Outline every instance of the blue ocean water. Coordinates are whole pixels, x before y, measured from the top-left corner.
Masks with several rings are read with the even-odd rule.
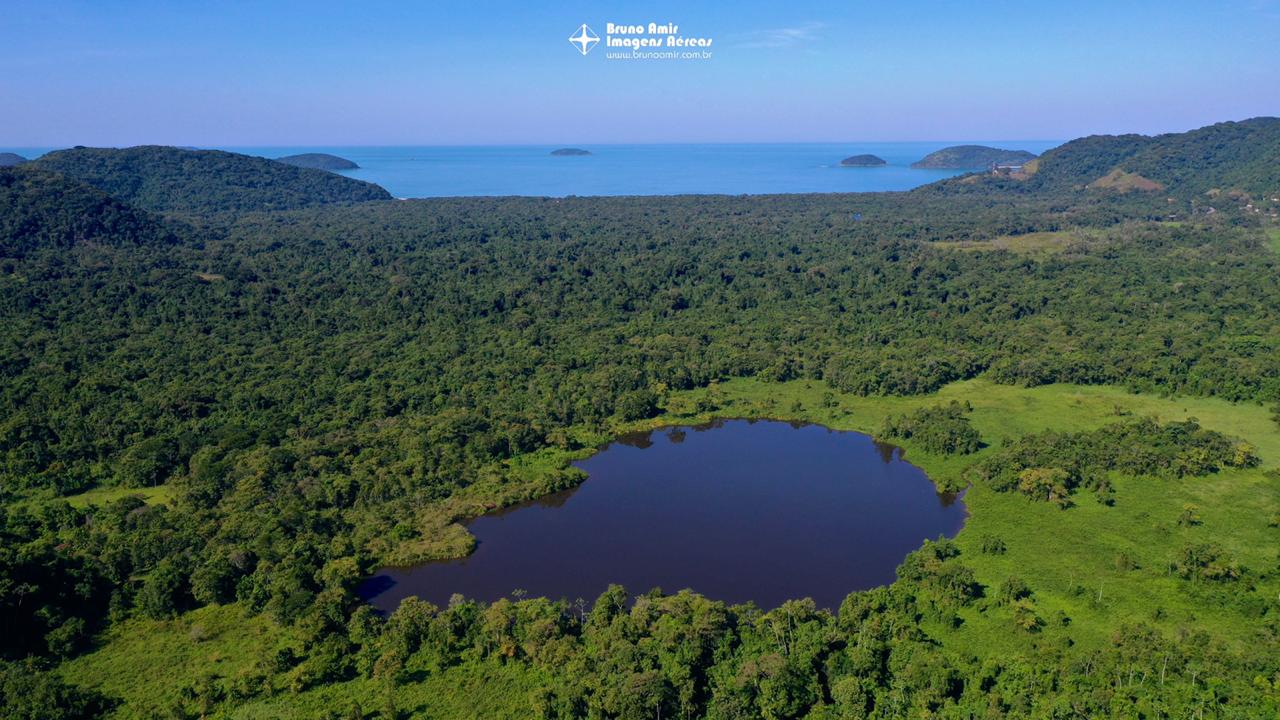
[[[1057,141],[996,141],[703,144],[578,145],[593,155],[581,157],[550,155],[557,146],[398,146],[225,147],[217,148],[271,158],[305,152],[324,152],[350,159],[362,167],[342,174],[381,185],[398,198],[450,196],[511,195],[541,196],[646,195],[699,193],[742,194],[906,190],[960,173],[962,171],[910,169],[909,165],[929,153],[949,145],[978,144],[1040,153],[1061,143]],[[867,152],[887,160],[887,166],[871,168],[840,167],[840,159]],[[0,148],[31,158],[49,149]]]

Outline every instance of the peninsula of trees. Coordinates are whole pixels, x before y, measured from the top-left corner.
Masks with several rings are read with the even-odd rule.
[[[296,209],[332,203],[344,203],[391,199],[390,194],[379,186],[315,169],[295,167],[263,158],[213,150],[186,150],[165,146],[141,146],[123,149],[80,147],[49,153],[32,162],[30,166],[54,172],[99,188],[116,199],[145,210],[178,213]]]
[[[359,165],[352,161],[335,155],[324,153],[306,153],[280,157],[275,160],[282,163],[299,167],[333,171],[358,169]]]
[[[985,168],[996,163],[1021,163],[1034,159],[1037,155],[1023,150],[1009,150],[977,145],[961,145],[944,148],[929,154],[911,165],[912,168],[927,169],[976,169]]]

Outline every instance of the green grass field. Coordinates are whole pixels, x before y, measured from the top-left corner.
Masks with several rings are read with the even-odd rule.
[[[1106,507],[1085,496],[1068,510],[975,486],[964,496],[971,516],[956,540],[983,583],[993,589],[1013,574],[1032,587],[1042,618],[1061,610],[1072,620],[1069,629],[1047,627],[1045,635],[1068,634],[1079,648],[1102,643],[1119,624],[1145,621],[1172,635],[1186,629],[1202,629],[1230,644],[1250,642],[1252,626],[1234,610],[1186,592],[1187,583],[1169,576],[1169,561],[1189,542],[1214,541],[1228,550],[1246,567],[1270,570],[1276,563],[1280,531],[1267,525],[1280,506],[1280,483],[1264,474],[1280,464],[1280,430],[1262,406],[1199,398],[1162,398],[1110,388],[1059,385],[1025,389],[977,380],[952,384],[933,396],[902,398],[840,397],[835,408],[822,407],[827,388],[820,383],[792,383],[781,386],[752,381],[735,381],[718,387],[728,415],[798,417],[836,428],[874,433],[887,415],[954,399],[973,404],[972,422],[991,446],[970,457],[941,457],[903,443],[908,459],[940,481],[956,482],[963,469],[1007,440],[1039,430],[1087,430],[1120,420],[1119,412],[1168,420],[1196,417],[1203,426],[1252,442],[1264,461],[1261,467],[1175,481],[1115,476],[1116,506]],[[975,654],[1012,650],[1009,643],[1032,644],[1032,636],[992,631],[991,625],[1013,622],[1005,612],[969,610],[957,631],[935,629],[946,643]],[[1009,548],[1004,555],[983,555],[978,549],[984,535],[998,535]],[[1175,522],[1185,504],[1196,504],[1204,522],[1184,529]],[[1116,559],[1125,552],[1137,567],[1118,571]]]
[[[1266,230],[1271,248],[1278,254],[1280,254],[1280,228],[1269,228]]]
[[[119,500],[126,497],[135,496],[140,497],[149,504],[166,504],[174,497],[175,488],[166,484],[154,487],[142,488],[112,487],[98,487],[79,494],[66,497],[66,501],[74,507],[81,508],[90,505],[100,505]]]
[[[297,640],[264,616],[249,616],[239,606],[205,607],[169,621],[131,620],[111,632],[99,651],[68,664],[65,674],[74,681],[126,700],[114,717],[143,719],[167,716],[168,707],[178,699],[181,686],[209,673],[232,678],[248,676],[257,660],[287,646],[298,646]],[[400,711],[410,711],[413,717],[450,717],[519,718],[527,716],[529,691],[533,688],[529,671],[519,665],[448,670],[438,675],[410,666],[410,675],[418,679],[397,689],[396,702]],[[257,700],[236,710],[232,717],[257,720],[282,719],[310,720],[333,708],[345,714],[355,701],[367,713],[384,707],[384,686],[378,681],[359,679],[298,694],[277,686],[275,696]]]
[[[1069,510],[976,486],[964,496],[971,516],[957,538],[966,562],[990,592],[1014,574],[1029,584],[1038,613],[1048,624],[1038,635],[1010,632],[1011,612],[984,601],[964,610],[959,628],[929,627],[930,632],[955,653],[984,656],[1032,649],[1070,638],[1077,653],[1101,645],[1120,625],[1144,622],[1172,637],[1186,631],[1201,630],[1225,644],[1239,646],[1252,642],[1252,624],[1239,608],[1211,590],[1170,576],[1169,563],[1186,543],[1212,541],[1226,548],[1245,567],[1258,572],[1276,567],[1280,530],[1267,524],[1280,509],[1280,483],[1266,473],[1280,466],[1280,429],[1263,406],[1200,398],[1163,398],[1110,388],[1057,385],[1025,389],[976,380],[952,384],[931,397],[865,398],[834,393],[821,382],[768,383],[752,380],[736,380],[669,398],[668,409],[693,408],[698,398],[712,401],[719,409],[703,415],[670,413],[650,421],[617,427],[621,430],[710,419],[710,415],[808,420],[837,429],[875,433],[886,416],[954,399],[973,404],[972,421],[990,447],[968,457],[942,457],[903,443],[908,458],[940,482],[956,483],[964,468],[1010,439],[1038,430],[1091,430],[1119,420],[1121,413],[1172,420],[1196,417],[1203,426],[1246,440],[1257,447],[1263,466],[1174,481],[1116,476],[1116,505],[1104,507],[1085,492]],[[100,648],[63,666],[66,678],[127,699],[118,717],[148,717],[156,706],[133,705],[131,699],[173,697],[181,684],[209,670],[229,677],[251,666],[264,650],[290,643],[290,637],[263,617],[250,618],[233,606],[203,609],[169,622],[131,620],[111,632]],[[532,670],[494,663],[462,684],[449,673],[425,675],[397,691],[398,705],[429,717],[518,717],[527,712]],[[236,718],[308,717],[356,697],[367,711],[378,707],[380,685],[360,679],[294,695],[285,691],[237,709]],[[558,466],[569,454],[545,453],[517,464],[522,474]],[[1003,555],[985,555],[978,548],[986,535],[999,536],[1009,549]],[[1185,504],[1198,506],[1202,524],[1181,528],[1176,521]],[[1256,589],[1260,598],[1280,595],[1280,582],[1270,579]],[[1071,621],[1066,626],[1054,621],[1060,610]]]
[[[1081,230],[1050,231],[1001,236],[985,241],[956,241],[931,243],[933,247],[966,251],[978,251],[1007,250],[1016,254],[1029,257],[1044,257],[1062,252],[1073,243],[1097,239],[1096,234],[1089,234]]]

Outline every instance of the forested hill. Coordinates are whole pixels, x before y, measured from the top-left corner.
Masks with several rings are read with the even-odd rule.
[[[1021,163],[1035,158],[1035,154],[1021,150],[1010,150],[977,145],[962,145],[949,147],[933,152],[910,166],[914,168],[937,169],[967,169],[984,168],[994,163]]]
[[[127,205],[88,185],[56,174],[27,166],[0,169],[0,258],[21,258],[30,252],[45,249],[63,250],[78,244],[97,244],[107,246],[145,245],[172,242],[174,236],[155,216]]]
[[[997,187],[1024,192],[1054,192],[1113,189],[1123,191],[1148,189],[1183,198],[1204,195],[1215,190],[1226,192],[1236,190],[1256,196],[1272,197],[1280,192],[1280,118],[1263,117],[1237,122],[1225,122],[1182,133],[1147,136],[1132,134],[1115,136],[1099,135],[1076,139],[1049,151],[1027,165],[1027,178],[988,177],[976,182],[973,176],[953,179],[921,188],[920,192],[969,192]]]
[[[296,167],[261,158],[220,151],[183,149],[161,146],[141,146],[125,149],[86,148],[81,147],[50,153],[31,164],[88,183],[127,203],[150,211],[192,214],[232,211],[238,212],[297,209],[332,203],[348,203],[391,199],[390,194],[380,186],[313,169]]]

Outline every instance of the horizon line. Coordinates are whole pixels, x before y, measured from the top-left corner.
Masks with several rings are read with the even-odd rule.
[[[1028,142],[1055,142],[1064,143],[1088,137],[1135,135],[1149,137],[1190,132],[1222,124],[1246,122],[1265,119],[1276,119],[1279,115],[1262,114],[1238,119],[1225,119],[1180,130],[1153,131],[1091,132],[1073,134],[1065,138],[1024,138],[947,139],[920,138],[895,140],[881,139],[754,140],[712,140],[614,141],[578,142],[577,145],[611,146],[707,145],[824,144],[870,143]],[[196,145],[185,142],[157,142],[99,145],[84,143],[65,144],[61,143],[2,145],[5,150],[35,150],[62,149],[75,147],[124,148],[151,145],[174,147],[193,147],[198,149],[343,147],[358,148],[431,147],[572,147],[575,143],[565,144],[550,142],[439,142],[349,143],[328,141],[298,144],[251,142],[247,143],[220,143]]]
[[[774,140],[732,141],[669,141],[647,142],[589,142],[567,143],[528,142],[492,143],[390,143],[372,144],[338,143],[276,144],[205,144],[150,142],[108,145],[83,143],[32,145],[0,145],[1,150],[59,150],[80,147],[100,149],[122,149],[151,146],[158,147],[193,148],[197,150],[223,150],[229,148],[255,149],[264,148],[402,148],[406,147],[447,148],[595,147],[726,145],[810,145],[877,144],[954,143],[1019,143],[1026,142],[1043,143],[1054,142],[1063,143],[1071,141],[1058,138],[946,138],[940,139],[882,140],[814,140],[796,141]]]

